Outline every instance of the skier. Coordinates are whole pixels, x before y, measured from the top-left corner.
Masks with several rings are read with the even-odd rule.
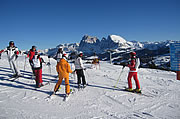
[[[64,53],[65,55],[65,52],[64,52],[62,47],[59,47],[58,51],[57,52],[55,57],[54,58],[57,62],[57,66],[60,61]],[[58,75],[60,74],[58,73],[57,71]],[[57,75],[57,77],[58,77],[58,76]]]
[[[35,73],[33,69],[33,61],[32,60],[35,54],[36,52],[37,54],[36,46],[32,46],[32,47],[28,53],[27,56],[29,58],[29,62],[33,73],[33,76],[31,77],[35,77]]]
[[[58,62],[60,62],[60,58],[61,59],[63,54],[65,54],[65,52],[64,52],[62,47],[59,47],[59,48],[54,59],[56,59],[58,65]]]
[[[61,84],[63,79],[65,79],[65,84],[66,90],[65,88],[66,92],[65,90],[66,94],[66,97],[68,97],[70,93],[69,77],[69,73],[73,73],[73,72],[70,67],[70,65],[67,61],[67,54],[63,54],[62,57],[58,63],[56,67],[56,69],[59,75],[59,79],[54,88],[54,90],[53,94],[55,94],[58,90]]]
[[[35,75],[36,87],[37,88],[41,88],[39,87],[43,86],[42,73],[42,63],[46,63],[44,61],[40,56],[41,55],[36,52],[33,57],[32,60],[32,64],[33,68],[32,68]]]
[[[99,65],[99,69],[100,69],[100,65],[98,57],[95,57],[92,62],[92,65],[93,63],[97,70],[97,65]],[[93,66],[94,65],[90,66],[93,67]]]
[[[3,50],[0,51],[0,55],[2,52],[7,52],[8,62],[9,60],[10,67],[13,73],[12,77],[17,78],[20,76],[21,76],[21,74],[19,70],[16,65],[16,63],[15,63],[18,57],[19,53],[18,48],[15,46],[13,41],[10,41],[9,44],[9,46]]]
[[[78,56],[75,60],[75,64],[74,62],[75,66],[75,70],[77,75],[78,83],[77,81],[78,87],[79,89],[81,86],[81,77],[82,79],[83,88],[87,87],[86,86],[86,82],[84,72],[83,70],[86,70],[86,68],[84,68],[82,58],[83,54],[81,51]]]
[[[133,91],[137,93],[141,93],[140,86],[137,74],[138,68],[140,64],[140,62],[139,58],[136,58],[136,52],[131,52],[130,55],[131,59],[130,64],[127,65],[129,68],[130,69],[128,77],[128,88],[124,89],[131,92],[133,92]],[[136,89],[133,90],[132,88],[132,84],[131,80],[132,76],[134,78],[136,85]]]

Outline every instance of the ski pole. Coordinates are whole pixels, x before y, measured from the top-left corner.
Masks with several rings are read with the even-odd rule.
[[[84,70],[86,75],[87,75],[88,78],[89,76],[89,75],[87,71],[86,70],[88,69]]]
[[[114,87],[116,88],[118,83],[120,80],[120,78],[124,70],[124,66],[121,71],[117,81]]]
[[[26,62],[26,57],[25,55],[25,60],[24,67],[24,71],[23,76],[25,74]]]
[[[51,76],[51,65],[50,60],[50,56],[48,56],[49,60],[49,66],[48,64],[49,68],[49,76]]]

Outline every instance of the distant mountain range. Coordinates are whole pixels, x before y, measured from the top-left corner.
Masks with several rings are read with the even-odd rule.
[[[62,44],[59,45],[54,48],[44,50],[44,53],[53,56],[56,54],[57,50],[59,47],[63,47],[65,51],[69,53],[81,51],[87,56],[91,56],[95,54],[102,60],[109,60],[109,53],[106,51],[110,50],[113,51],[112,54],[113,63],[116,64],[120,64],[124,59],[128,59],[128,53],[132,51],[136,51],[137,55],[137,56],[141,58],[141,66],[144,67],[160,68],[169,69],[170,67],[169,60],[170,62],[169,45],[172,43],[177,42],[179,41],[174,41],[170,40],[154,42],[148,42],[128,41],[123,38],[123,37],[116,35],[110,35],[106,38],[103,37],[100,41],[97,37],[87,36],[89,35],[84,35],[81,40],[80,43]]]

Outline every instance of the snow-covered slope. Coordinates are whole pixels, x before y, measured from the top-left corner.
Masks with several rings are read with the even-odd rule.
[[[45,86],[39,89],[35,90],[35,81],[29,77],[31,77],[31,69],[27,60],[26,64],[23,62],[25,61],[24,56],[19,56],[17,64],[24,76],[13,82],[9,81],[9,76],[11,72],[9,68],[8,60],[4,54],[0,62],[0,119],[136,119],[140,118],[147,119],[180,119],[180,112],[179,114],[180,107],[180,82],[176,80],[176,75],[174,72],[160,71],[162,70],[145,69],[143,68],[139,69],[138,77],[142,88],[142,92],[144,95],[135,94],[127,92],[122,91],[123,87],[127,85],[127,80],[128,68],[125,68],[123,71],[118,84],[119,89],[114,89],[113,86],[115,85],[120,73],[122,70],[122,66],[112,65],[105,62],[100,62],[100,69],[90,69],[91,64],[84,64],[87,69],[85,72],[86,78],[89,85],[84,90],[78,92],[76,86],[77,78],[70,74],[70,84],[71,88],[74,88],[77,92],[71,95],[70,99],[66,102],[63,101],[63,96],[65,88],[64,81],[59,92],[57,96],[52,99],[48,99],[47,97],[53,89],[57,81],[58,80],[54,77],[58,75],[55,70],[56,62],[55,60],[51,59],[51,76],[49,70],[49,66],[43,65],[43,82],[51,81],[50,85]],[[44,59],[47,63],[48,58],[44,55]],[[136,88],[133,79],[133,87]],[[73,70],[75,65],[71,64]],[[26,66],[24,72],[24,64]]]

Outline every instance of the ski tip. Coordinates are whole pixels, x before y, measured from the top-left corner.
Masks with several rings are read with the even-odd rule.
[[[66,97],[66,95],[63,100],[63,101],[67,102],[65,101],[68,101],[69,97],[70,96]]]

